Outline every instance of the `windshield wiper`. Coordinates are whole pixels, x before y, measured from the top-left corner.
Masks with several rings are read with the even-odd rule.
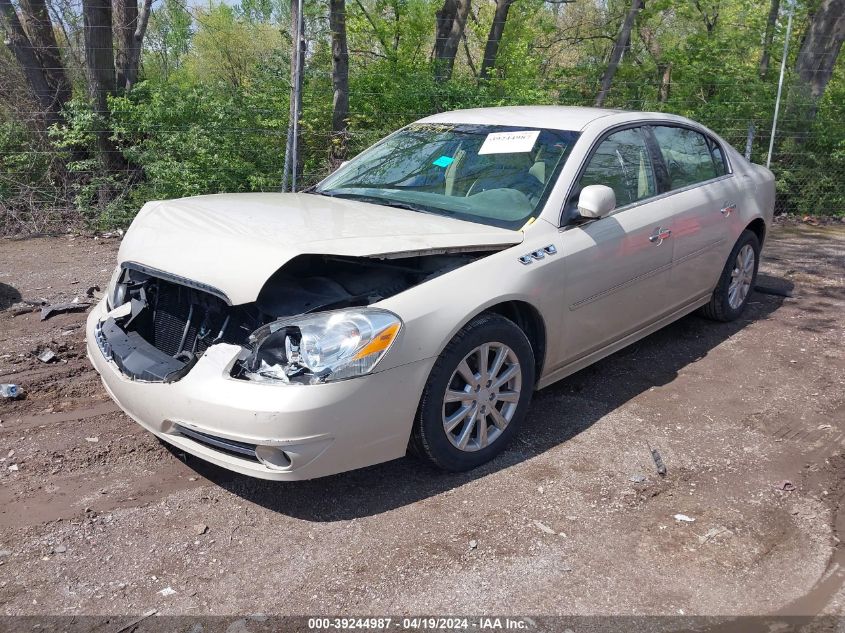
[[[442,213],[451,215],[450,211],[438,209],[436,211],[424,206],[377,196],[340,191],[330,191],[316,191],[312,192],[329,197],[347,198],[369,203],[423,213],[438,215]]]

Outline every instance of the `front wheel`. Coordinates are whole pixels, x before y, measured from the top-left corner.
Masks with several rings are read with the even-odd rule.
[[[478,316],[458,332],[435,363],[423,393],[411,437],[411,449],[445,471],[462,471],[472,469],[490,460],[505,448],[525,417],[534,385],[534,355],[528,339],[518,326],[501,315],[489,313]]]
[[[745,230],[740,236],[729,256],[709,303],[702,308],[703,315],[711,319],[726,322],[734,320],[740,316],[745,308],[755,284],[759,262],[760,244],[756,234],[749,230]]]

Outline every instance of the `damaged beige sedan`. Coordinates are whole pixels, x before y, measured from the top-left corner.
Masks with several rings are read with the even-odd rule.
[[[558,107],[513,107],[441,113],[407,126],[368,149],[313,188],[300,193],[214,195],[145,204],[125,236],[107,296],[88,318],[88,353],[113,399],[137,422],[169,444],[228,469],[265,479],[296,480],[323,476],[399,458],[410,450],[445,470],[469,470],[495,457],[519,431],[533,393],[697,309],[715,320],[734,320],[746,306],[774,205],[774,182],[770,171],[750,163],[713,132],[687,119],[664,114]]]

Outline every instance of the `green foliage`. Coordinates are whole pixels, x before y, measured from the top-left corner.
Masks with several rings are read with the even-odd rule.
[[[217,192],[275,190],[280,186],[289,113],[291,43],[288,0],[243,0],[237,5],[213,2],[190,10],[179,0],[162,0],[154,9],[145,43],[141,81],[129,94],[111,99],[109,119],[94,115],[86,98],[78,97],[67,107],[66,124],[52,130],[49,139],[36,140],[27,128],[0,114],[0,204],[17,209],[23,192],[38,205],[55,209],[69,199],[74,213],[100,229],[127,223],[146,200]],[[537,0],[516,0],[511,7],[492,78],[480,81],[478,75],[495,7],[492,0],[475,0],[450,81],[436,82],[431,61],[435,16],[443,0],[347,0],[347,27],[350,55],[348,152],[352,156],[399,127],[428,114],[455,109],[516,104],[592,105],[628,0],[552,4]],[[616,74],[605,106],[678,113],[706,124],[743,151],[750,124],[755,130],[752,159],[765,163],[786,23],[780,19],[771,49],[772,61],[766,78],[759,78],[758,67],[769,4],[767,0],[701,0],[697,3],[650,0],[638,16],[630,44]],[[797,135],[795,108],[782,110],[772,167],[777,177],[780,210],[798,213],[845,214],[845,66],[841,59],[808,134]],[[300,160],[301,184],[313,183],[328,173],[332,110],[332,55],[326,3],[306,0],[305,13],[309,45],[305,69]],[[106,174],[99,166],[94,131],[105,126],[129,164],[126,172]],[[793,66],[809,7],[799,0],[788,68]],[[787,73],[785,100],[789,103],[791,75]]]
[[[143,166],[145,180],[132,197],[143,199],[171,198],[227,191],[257,191],[277,187],[281,179],[281,162],[284,150],[287,102],[269,100],[264,93],[257,94],[244,90],[238,92],[201,85],[188,86],[142,83],[128,96],[112,101],[112,124],[119,143],[130,163]]]

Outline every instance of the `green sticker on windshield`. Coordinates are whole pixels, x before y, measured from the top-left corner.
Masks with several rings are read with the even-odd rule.
[[[440,157],[433,161],[433,165],[444,168],[448,167],[454,160],[454,158],[445,155],[441,155]]]

